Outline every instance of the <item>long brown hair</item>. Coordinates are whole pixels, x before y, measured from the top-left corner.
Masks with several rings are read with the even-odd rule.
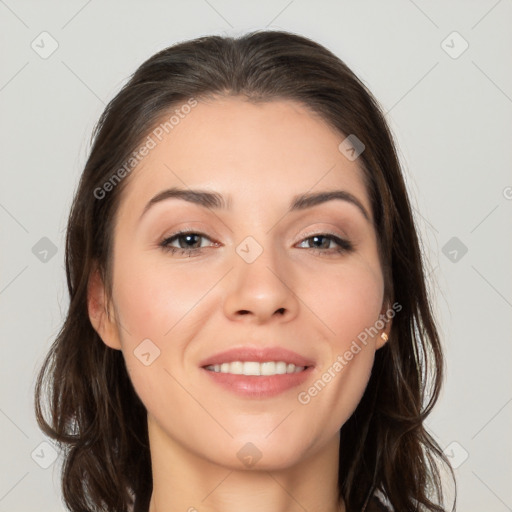
[[[65,450],[62,478],[63,499],[71,511],[97,510],[122,511],[147,509],[153,488],[145,406],[138,397],[127,374],[122,353],[105,346],[90,323],[87,305],[87,286],[90,275],[97,267],[111,299],[113,222],[128,176],[104,193],[104,184],[119,170],[166,113],[190,100],[236,94],[256,103],[282,98],[295,100],[309,108],[340,133],[340,140],[352,133],[366,146],[358,161],[364,173],[371,202],[384,274],[386,301],[399,303],[402,311],[394,317],[389,340],[376,354],[373,371],[361,402],[340,431],[339,494],[345,501],[347,512],[360,512],[373,492],[382,493],[397,512],[420,510],[445,511],[439,462],[452,467],[423,423],[437,401],[443,377],[443,356],[438,333],[432,313],[418,239],[394,143],[380,106],[365,86],[341,60],[324,47],[304,37],[286,32],[258,31],[236,38],[215,36],[203,37],[166,48],[144,62],[104,110],[95,130],[93,144],[72,205],[67,230],[65,263],[70,302],[66,320],[44,361],[35,386],[35,410],[39,427]],[[48,422],[43,416],[43,404],[47,404],[50,415]]]

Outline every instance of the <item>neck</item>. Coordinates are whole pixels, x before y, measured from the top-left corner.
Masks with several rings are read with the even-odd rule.
[[[337,480],[338,474],[339,436],[333,439],[317,453],[291,467],[277,470],[267,469],[243,469],[218,465],[203,458],[172,440],[148,414],[148,429],[151,453],[153,489],[148,512],[216,512],[220,510],[224,512],[254,512],[264,510],[281,512],[345,512],[344,504],[339,502]]]

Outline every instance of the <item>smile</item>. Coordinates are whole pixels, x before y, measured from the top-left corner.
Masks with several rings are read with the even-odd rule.
[[[234,361],[220,364],[210,365],[206,366],[206,370],[212,371],[218,373],[252,376],[266,376],[290,374],[304,371],[307,367],[303,366],[297,366],[291,363],[287,363],[283,361],[267,361],[263,362],[251,361]]]

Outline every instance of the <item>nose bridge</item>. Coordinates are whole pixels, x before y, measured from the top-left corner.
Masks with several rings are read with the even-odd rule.
[[[254,236],[250,235],[245,238],[236,246],[233,261],[234,268],[231,277],[225,304],[225,314],[232,317],[250,314],[263,321],[275,314],[289,317],[295,315],[297,308],[297,302],[292,291],[294,283],[287,283],[291,278],[290,268],[284,259],[285,255],[278,244],[272,242],[272,234],[267,234],[263,232]]]

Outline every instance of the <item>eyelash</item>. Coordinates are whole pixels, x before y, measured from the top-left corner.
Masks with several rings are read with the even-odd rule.
[[[337,248],[324,250],[316,248],[309,248],[315,253],[324,256],[329,256],[337,254],[349,253],[354,251],[354,247],[352,243],[335,235],[332,233],[317,233],[306,236],[300,243],[302,243],[315,237],[319,237],[326,238],[335,242],[338,246]],[[168,237],[167,237],[160,242],[159,245],[164,252],[168,252],[172,254],[187,255],[190,257],[200,255],[203,248],[193,248],[187,249],[169,246],[171,242],[187,235],[197,235],[201,238],[211,239],[205,235],[205,234],[193,231],[180,231]]]

